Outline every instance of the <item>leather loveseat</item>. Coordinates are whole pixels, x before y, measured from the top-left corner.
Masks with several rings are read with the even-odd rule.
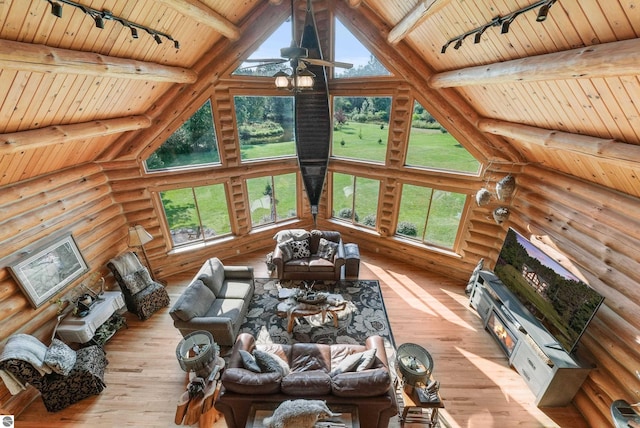
[[[254,336],[242,332],[237,339],[229,359],[229,363],[222,376],[222,388],[214,407],[223,413],[228,427],[233,428],[244,428],[252,405],[257,402],[278,403],[293,399],[324,400],[330,409],[332,404],[351,405],[357,406],[361,426],[369,428],[383,428],[388,426],[390,418],[398,413],[383,340],[379,335],[367,338],[366,345],[297,343],[292,345],[272,344],[256,344]],[[258,356],[257,349],[285,362],[289,371],[269,371],[255,372],[247,367],[240,350]],[[347,367],[356,356],[373,353],[366,367]]]
[[[289,229],[278,232],[274,237],[277,243],[272,254],[272,262],[275,266],[276,277],[281,280],[329,280],[338,281],[341,277],[341,270],[345,263],[345,251],[340,232],[334,231],[321,231],[317,230],[307,231],[303,229]]]
[[[247,312],[249,305],[254,293],[254,281],[253,266],[224,266],[218,258],[211,258],[205,262],[189,285],[170,310],[174,325],[184,336],[195,331],[205,330],[212,334],[217,344],[225,346],[233,346],[238,332]]]

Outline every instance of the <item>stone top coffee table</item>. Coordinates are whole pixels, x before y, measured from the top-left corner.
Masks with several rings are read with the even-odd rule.
[[[277,315],[288,320],[287,327],[287,332],[291,333],[297,318],[322,314],[322,322],[324,323],[326,319],[326,315],[330,314],[333,319],[334,326],[338,328],[338,312],[346,308],[347,302],[340,294],[320,293],[313,293],[314,298],[306,299],[301,295],[293,294],[284,301],[279,303],[276,310]]]

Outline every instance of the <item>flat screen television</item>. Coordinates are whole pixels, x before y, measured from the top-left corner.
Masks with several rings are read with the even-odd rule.
[[[579,340],[604,299],[602,296],[513,229],[509,228],[494,270],[497,277],[542,324],[564,350],[570,353],[574,351]]]

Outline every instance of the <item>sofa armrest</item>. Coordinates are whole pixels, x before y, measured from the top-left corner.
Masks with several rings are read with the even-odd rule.
[[[183,327],[187,327],[194,330],[203,330],[210,331],[211,326],[224,326],[228,331],[232,331],[233,327],[232,323],[230,318],[224,317],[195,317],[188,321],[174,321],[174,325],[178,328]]]
[[[243,350],[252,353],[255,348],[255,339],[252,334],[246,333],[240,333],[237,337],[231,352],[228,366],[229,368],[234,367],[245,368],[240,355],[239,350]]]
[[[377,335],[373,335],[368,337],[365,343],[366,349],[376,349],[376,355],[377,359],[383,363],[385,367],[389,367],[387,356],[384,345],[384,340],[381,336]]]
[[[254,276],[254,268],[251,266],[224,266],[224,273],[226,279],[252,279]]]
[[[272,262],[275,266],[276,268],[276,272],[278,273],[283,271],[284,265],[283,253],[281,249],[276,245],[272,255]]]
[[[335,267],[338,268],[344,265],[346,261],[345,256],[346,258],[346,254],[344,246],[342,239],[340,239],[333,261]]]

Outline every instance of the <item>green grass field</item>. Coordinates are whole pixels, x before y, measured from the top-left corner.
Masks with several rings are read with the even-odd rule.
[[[449,134],[438,131],[413,128],[407,156],[408,165],[474,173],[478,171],[479,163]],[[383,163],[386,158],[388,130],[386,126],[382,130],[378,124],[350,123],[334,131],[332,152],[333,156],[366,160]],[[456,235],[459,219],[458,215],[464,203],[464,195],[456,195],[437,191],[430,212],[430,220],[425,236],[428,241],[450,248]],[[189,227],[198,224],[191,190],[179,189],[163,192],[162,197],[169,220],[170,228]],[[203,224],[221,233],[229,230],[228,219],[216,207],[226,207],[226,201],[220,192],[209,192],[203,188],[197,191],[199,209],[204,217]],[[423,192],[418,188],[407,190],[403,199],[400,220],[413,223],[417,226],[419,239],[423,234],[430,189]],[[375,215],[377,211],[379,184],[377,180],[357,178],[357,190],[356,209],[361,223],[366,215]],[[295,155],[295,145],[293,141],[241,147],[242,159],[251,160],[271,157]],[[352,207],[351,196],[345,194],[342,189],[352,186],[352,176],[337,173],[334,179],[334,205],[336,216],[341,208]],[[276,182],[278,218],[283,218],[296,204],[296,195],[285,182]],[[251,185],[250,203],[262,194],[262,183]],[[259,213],[254,212],[254,220],[270,213],[262,208]],[[407,196],[415,193],[415,198]]]

